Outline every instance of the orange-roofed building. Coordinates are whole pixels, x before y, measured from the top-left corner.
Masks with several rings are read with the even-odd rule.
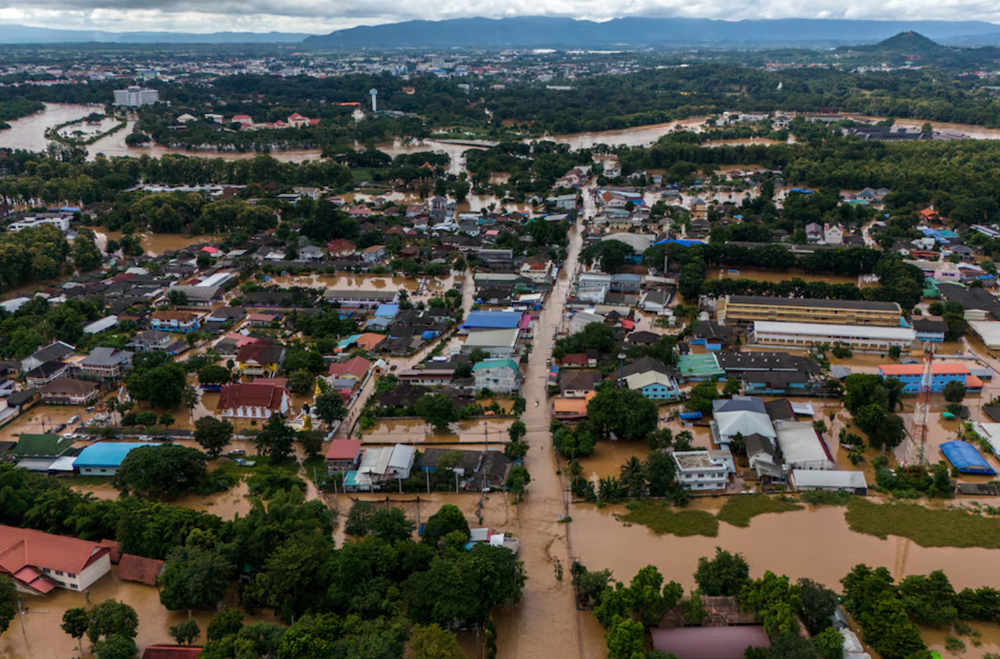
[[[49,534],[39,531],[0,525],[0,573],[10,575],[19,591],[34,595],[44,595],[58,587],[73,590],[84,590],[111,570],[110,549],[97,543],[64,536]]]
[[[558,397],[553,400],[553,413],[555,417],[564,420],[581,420],[587,418],[587,406],[590,400],[596,395],[596,391],[590,391],[585,394],[583,398],[570,398]]]
[[[943,392],[944,388],[949,382],[958,381],[968,388],[970,383],[975,384],[978,380],[978,389],[982,389],[982,381],[972,376],[967,365],[963,363],[941,361],[931,364],[931,391],[937,393]],[[879,366],[879,374],[886,378],[895,378],[903,382],[903,393],[914,394],[919,392],[924,370],[924,363],[916,364],[885,364]]]

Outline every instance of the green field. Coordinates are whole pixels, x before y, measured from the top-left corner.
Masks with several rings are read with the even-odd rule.
[[[617,516],[620,521],[644,525],[650,528],[657,535],[668,534],[684,537],[700,535],[710,537],[717,537],[719,523],[715,516],[708,512],[699,510],[676,510],[670,505],[664,502],[648,501],[641,501],[626,505],[629,511]]]
[[[979,515],[955,508],[929,508],[916,504],[898,502],[879,504],[855,497],[848,505],[846,519],[852,531],[876,536],[884,539],[891,535],[909,538],[922,547],[979,547],[991,549],[1000,548],[1000,520]]]

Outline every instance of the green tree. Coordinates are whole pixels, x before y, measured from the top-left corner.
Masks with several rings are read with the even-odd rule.
[[[178,645],[185,645],[190,646],[197,640],[201,633],[201,631],[196,620],[190,617],[189,619],[169,628],[169,633]]]
[[[303,369],[289,373],[288,382],[288,390],[293,393],[298,394],[306,394],[313,391],[315,384],[315,376],[310,372]]]
[[[688,600],[684,601],[682,606],[684,618],[684,624],[692,626],[700,626],[708,614],[703,605],[701,595],[698,591],[694,591],[691,595]]]
[[[461,532],[467,540],[470,532],[468,523],[462,511],[456,506],[449,504],[445,504],[434,514],[428,518],[422,537],[422,542],[436,547],[443,538],[452,532]]]
[[[797,633],[798,629],[796,614],[801,605],[798,587],[790,584],[788,577],[775,575],[772,571],[766,571],[763,577],[744,585],[736,598],[741,606],[754,613],[762,622],[765,630],[772,639],[776,635]]]
[[[218,549],[195,546],[186,546],[174,549],[167,558],[160,579],[160,600],[164,607],[170,610],[187,610],[211,608],[221,601],[235,574],[235,567]]]
[[[95,655],[96,659],[135,659],[138,655],[138,649],[133,638],[124,635],[116,634],[110,634],[103,639],[93,644],[92,649]]]
[[[330,426],[335,421],[343,420],[347,413],[347,409],[344,404],[340,393],[331,389],[321,394],[315,398],[314,405],[315,411],[321,420]]]
[[[957,381],[950,381],[944,385],[943,393],[945,400],[950,403],[959,404],[963,401],[966,394],[966,388],[963,382]]]
[[[231,381],[232,375],[230,371],[224,367],[213,364],[207,364],[198,371],[198,377],[199,383],[204,385],[227,384]]]
[[[7,630],[11,622],[18,614],[18,594],[13,580],[4,575],[0,577],[0,635]],[[70,632],[64,626],[64,631]]]
[[[453,398],[441,394],[425,394],[417,400],[415,407],[416,414],[438,430],[445,431],[452,422],[458,421],[458,415]]]
[[[118,636],[133,640],[137,634],[138,618],[136,611],[129,605],[112,599],[108,599],[94,606],[89,612],[89,622],[86,634],[91,643],[95,644],[102,639],[111,636]]]
[[[244,615],[240,610],[227,607],[215,614],[207,629],[206,638],[209,641],[220,640],[228,636],[234,635],[238,633],[243,629]]]
[[[521,466],[512,467],[505,484],[510,491],[517,495],[517,501],[520,501],[526,487],[531,481],[530,475],[525,467]]]
[[[516,420],[511,425],[508,432],[511,442],[516,442],[522,439],[527,434],[527,427],[522,421]]]
[[[822,659],[843,659],[844,655],[843,643],[844,637],[837,630],[830,626],[821,631],[813,637],[813,644]]]
[[[413,533],[416,529],[416,524],[411,520],[407,518],[403,510],[395,507],[382,507],[375,510],[368,521],[368,532],[387,542],[398,542],[411,539]]]
[[[89,616],[86,609],[82,607],[67,609],[64,613],[62,619],[61,628],[65,633],[78,640],[81,656],[83,652],[82,645],[82,639],[86,634],[89,624]],[[2,626],[2,620],[0,620],[0,626]]]
[[[628,618],[617,618],[609,631],[605,635],[608,650],[607,655],[608,659],[644,659],[644,629],[640,623]]]
[[[724,395],[731,397],[739,394],[742,389],[742,382],[739,378],[733,377],[727,378],[727,380],[723,390]]]
[[[205,454],[196,449],[173,445],[137,447],[128,453],[116,472],[113,482],[115,488],[126,495],[133,494],[149,499],[164,500],[172,500],[189,490],[197,487],[205,481],[207,473]]]
[[[683,594],[683,588],[677,583],[672,581],[663,586],[663,577],[655,566],[650,565],[641,569],[632,580],[628,588],[628,598],[631,603],[633,611],[643,625],[648,628],[656,626],[668,610],[674,606]]]
[[[466,659],[466,655],[459,644],[455,635],[436,624],[429,625],[415,625],[410,632],[410,636],[403,659]]]
[[[736,596],[749,581],[749,566],[741,554],[727,551],[717,547],[715,557],[711,559],[704,557],[699,559],[694,578],[701,592],[708,596]]]
[[[193,436],[195,440],[207,453],[210,458],[217,458],[223,449],[230,443],[234,430],[232,424],[227,421],[215,419],[209,415],[196,420]]]
[[[167,413],[163,413],[159,418],[159,424],[165,428],[169,428],[170,426],[175,424],[176,420],[171,414]]]
[[[513,399],[512,409],[513,413],[516,417],[520,417],[526,411],[527,407],[527,402],[524,397],[519,395],[515,395]]]
[[[831,626],[830,618],[834,613],[838,604],[837,596],[834,591],[810,579],[802,578],[797,582],[801,604],[800,616],[810,634],[814,635]]]
[[[910,575],[901,580],[898,587],[899,594],[908,612],[918,624],[946,627],[952,624],[959,615],[955,603],[955,591],[944,571],[936,570],[927,575]]]
[[[101,264],[102,254],[91,239],[83,235],[78,235],[73,242],[72,253],[74,264],[81,273],[89,272],[95,269]]]
[[[258,454],[269,457],[272,463],[280,463],[293,454],[293,443],[296,437],[295,431],[285,423],[285,416],[278,412],[270,417],[261,431],[255,438]]]
[[[596,394],[588,403],[587,410],[589,420],[597,432],[604,436],[615,435],[618,439],[629,440],[643,439],[658,426],[658,413],[656,404],[636,390],[616,388],[612,382],[602,382]]]
[[[715,382],[701,382],[689,391],[689,399],[685,403],[685,409],[694,412],[700,412],[706,416],[711,413],[713,408],[712,401],[716,400],[719,396],[718,390]]]

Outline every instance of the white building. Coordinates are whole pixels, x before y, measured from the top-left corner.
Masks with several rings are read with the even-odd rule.
[[[13,232],[18,232],[25,229],[37,228],[42,226],[49,225],[55,226],[64,232],[68,231],[70,227],[71,216],[64,215],[58,216],[29,216],[8,225],[8,231]]]
[[[506,359],[515,357],[517,341],[520,333],[519,329],[503,329],[499,330],[490,330],[470,333],[461,347],[461,354],[470,354],[477,349],[485,351],[492,358]]]
[[[158,90],[142,88],[135,86],[130,86],[124,90],[114,90],[114,106],[135,107],[152,104],[159,102]]]
[[[521,382],[521,375],[518,363],[510,359],[489,359],[476,363],[473,367],[473,375],[475,379],[475,386],[477,391],[487,389],[495,393],[512,393],[520,390]]]
[[[677,467],[677,479],[685,489],[694,491],[709,490],[723,490],[727,487],[730,473],[735,473],[735,466],[732,454],[727,450],[720,451],[708,450],[674,452],[672,456]]]
[[[760,397],[734,396],[730,399],[722,399],[713,401],[713,419],[710,425],[714,442],[727,449],[735,436],[739,435],[745,438],[755,434],[766,438],[773,443],[776,433],[763,401]]]
[[[780,421],[776,424],[777,442],[780,449],[785,463],[790,470],[834,470],[836,465],[826,444],[811,422],[785,421]]]
[[[916,332],[911,328],[850,325],[840,325],[762,321],[754,321],[753,328],[752,341],[759,345],[794,347],[807,347],[815,345],[843,343],[855,350],[882,351],[894,346],[908,349],[916,338]]]
[[[794,469],[791,474],[792,482],[796,490],[803,491],[815,490],[834,491],[843,491],[861,495],[867,494],[867,483],[864,473],[859,471],[835,470],[812,470]]]
[[[839,245],[843,243],[843,228],[838,224],[825,223],[823,229],[823,240],[828,245]]]
[[[914,260],[904,259],[904,263],[915,266],[921,270],[926,278],[932,278],[942,282],[959,282],[962,277],[962,270],[958,264],[946,261]]]
[[[569,335],[572,336],[582,332],[587,325],[594,323],[603,324],[605,320],[604,317],[591,311],[582,310],[575,315],[570,321],[569,326]]]

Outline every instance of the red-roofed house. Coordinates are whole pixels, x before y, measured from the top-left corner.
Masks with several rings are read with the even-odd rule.
[[[298,113],[294,113],[288,117],[287,121],[288,125],[294,128],[308,127],[310,124],[310,119]]]
[[[342,362],[335,362],[330,364],[329,369],[329,375],[339,379],[350,379],[361,380],[364,378],[372,364],[370,361],[361,357],[356,357]]]
[[[239,383],[222,386],[216,411],[222,418],[252,419],[267,419],[275,413],[288,414],[291,408],[291,398],[283,383],[259,381],[249,383]]]
[[[202,648],[197,646],[183,646],[155,644],[146,647],[141,659],[198,659],[202,652]]]
[[[326,455],[326,460],[329,473],[332,474],[338,472],[348,471],[356,467],[360,459],[362,448],[362,440],[336,439],[331,442],[330,447]]]
[[[97,543],[64,536],[49,534],[39,531],[0,525],[0,573],[11,574],[19,591],[35,595],[43,595],[58,587],[74,590],[84,590],[111,570],[110,549]]]
[[[251,116],[243,114],[233,116],[231,121],[234,123],[238,123],[244,126],[248,126],[253,124],[253,120]]]
[[[344,239],[336,239],[327,244],[327,251],[333,256],[350,256],[355,253],[356,247],[351,241]]]

